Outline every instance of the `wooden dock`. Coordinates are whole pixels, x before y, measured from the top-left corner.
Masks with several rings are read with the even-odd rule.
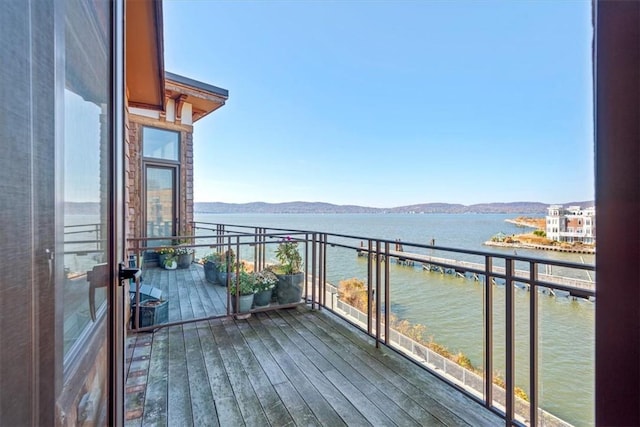
[[[418,263],[422,264],[423,269],[430,271],[438,271],[442,273],[456,274],[466,276],[466,273],[470,273],[478,278],[478,275],[482,275],[485,269],[484,264],[458,260],[436,257],[426,255],[394,250],[389,250],[390,259],[399,264],[406,265],[414,265]],[[579,291],[584,291],[595,292],[596,288],[595,282],[576,278],[544,273],[538,273],[538,280],[561,286]],[[530,274],[529,270],[514,269],[514,280],[520,279],[528,279]],[[493,265],[491,273],[501,275],[505,275],[507,270],[503,267]],[[368,249],[361,247],[358,251],[358,256],[367,256]]]

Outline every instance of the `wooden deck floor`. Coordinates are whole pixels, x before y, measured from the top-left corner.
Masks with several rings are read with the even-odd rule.
[[[197,264],[192,264],[188,269],[167,270],[160,268],[144,268],[143,273],[143,279],[141,284],[152,286],[159,289],[163,292],[163,298],[168,301],[169,312],[168,323],[179,321],[190,320],[212,316],[227,315],[227,302],[226,287],[210,284],[205,279],[203,267]]]
[[[254,426],[321,425],[326,426],[355,425],[399,426],[420,425],[503,425],[504,421],[458,391],[389,349],[376,349],[372,340],[350,325],[326,311],[313,311],[305,307],[253,314],[248,320],[219,319],[163,328],[151,333],[134,334],[128,338],[128,358],[130,362],[126,383],[126,426]],[[206,310],[207,303],[196,301],[195,296],[211,296],[206,287],[218,292],[212,284],[194,282],[199,273],[195,266],[180,273],[195,279],[190,285],[191,292],[178,291],[174,296],[181,304],[169,310],[191,316]],[[157,282],[166,284],[171,299],[171,274],[164,283],[162,270],[158,270]]]

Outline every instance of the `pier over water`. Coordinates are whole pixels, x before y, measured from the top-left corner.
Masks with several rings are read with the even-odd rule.
[[[485,265],[480,263],[431,256],[422,254],[406,252],[402,250],[402,244],[398,242],[395,246],[396,250],[389,250],[388,255],[391,261],[401,265],[407,265],[412,266],[418,263],[422,264],[422,268],[427,271],[438,271],[444,274],[455,274],[465,278],[468,272],[476,280],[485,275]],[[584,291],[592,293],[597,289],[594,281],[553,274],[549,272],[542,273],[537,272],[536,281],[545,282],[561,288],[560,290],[575,296],[583,296]],[[528,289],[531,271],[515,268],[513,272],[513,279],[516,283],[520,278]],[[492,265],[490,273],[498,277],[504,277],[507,273],[505,267]],[[366,257],[370,251],[362,245],[357,251],[358,256]],[[374,257],[376,253],[375,246],[371,251]]]

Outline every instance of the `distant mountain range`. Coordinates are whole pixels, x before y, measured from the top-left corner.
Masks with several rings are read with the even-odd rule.
[[[230,214],[238,213],[293,214],[372,213],[413,213],[417,214],[440,213],[454,214],[467,213],[494,213],[540,215],[546,213],[546,209],[550,204],[534,202],[487,203],[470,205],[439,203],[427,203],[388,208],[379,208],[351,205],[340,205],[318,202],[300,202],[273,203],[255,202],[251,203],[237,204],[217,202],[194,202],[195,213]],[[91,202],[65,202],[66,213],[80,215],[99,215],[99,204]],[[563,206],[579,206],[583,208],[594,206],[594,201],[562,203]]]
[[[215,202],[195,202],[194,207],[196,213],[217,213],[221,214],[242,213],[264,213],[273,214],[278,213],[287,214],[318,213],[322,214],[337,213],[455,213],[490,213],[523,214],[545,214],[547,207],[551,204],[536,202],[488,203],[469,205],[441,203],[428,203],[388,208],[379,208],[351,205],[340,205],[318,202],[299,202],[271,203],[257,202],[238,204]],[[594,201],[564,203],[563,206],[580,206],[584,208],[594,206]]]

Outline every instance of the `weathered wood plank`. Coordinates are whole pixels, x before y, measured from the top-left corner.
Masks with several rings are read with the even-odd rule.
[[[159,330],[153,334],[153,342],[149,367],[143,416],[143,425],[148,425],[167,426],[167,412],[168,374],[168,329],[164,328]]]
[[[395,388],[389,383],[385,384],[379,381],[368,372],[363,375],[346,360],[357,356],[342,348],[344,353],[333,347],[338,344],[324,336],[323,340],[314,334],[318,333],[325,334],[320,329],[305,329],[311,333],[306,333],[299,339],[305,339],[315,348],[334,366],[335,370],[329,370],[326,374],[331,381],[338,381],[344,388],[343,393],[366,407],[367,416],[371,417],[371,421],[375,424],[379,422],[386,422],[385,417],[400,425],[418,425],[418,420],[414,419],[402,408],[381,391],[384,387]],[[284,319],[290,321],[291,328],[298,330],[304,329],[304,325],[296,320],[300,316],[294,316],[290,313],[281,313]],[[366,390],[366,396],[358,390]],[[384,413],[379,409],[384,407]],[[346,380],[349,384],[342,384]],[[339,372],[339,377],[334,371]]]
[[[209,285],[206,281],[204,275],[204,271],[202,267],[193,263],[191,267],[192,282],[196,291],[195,295],[200,301],[202,311],[199,317],[205,317],[215,315],[215,308],[208,290]]]
[[[191,303],[190,293],[191,289],[187,286],[186,281],[185,269],[178,269],[174,271],[177,277],[175,284],[178,289],[178,293],[180,308],[180,315],[182,320],[187,320],[194,319],[194,312]]]
[[[191,319],[203,318],[206,317],[201,297],[198,292],[196,285],[197,274],[195,278],[192,271],[196,269],[193,265],[184,270],[184,275],[182,285],[187,292],[189,303],[191,309],[190,316]],[[201,282],[198,279],[197,283]]]
[[[237,426],[245,424],[244,423],[234,392],[223,363],[219,348],[215,341],[209,322],[197,322],[196,326],[200,340],[204,363],[207,372],[207,376],[201,380],[209,384],[215,404],[219,425]]]
[[[182,320],[181,312],[181,308],[179,294],[179,285],[177,282],[176,270],[158,270],[164,274],[162,274],[168,281],[167,290],[169,305],[169,322],[174,322]]]
[[[212,306],[211,310],[208,314],[209,316],[218,315],[226,315],[226,304],[227,298],[226,291],[226,287],[221,286],[209,283],[204,279],[204,272],[203,275],[203,287],[211,302]]]
[[[362,347],[373,345],[363,340],[359,346],[353,344],[349,345],[350,341],[335,340],[326,333],[319,325],[308,322],[300,322],[300,316],[282,316],[292,325],[291,330],[296,332],[300,338],[294,341],[300,345],[304,345],[308,337],[313,336],[322,343],[334,351],[343,361],[332,359],[337,362],[336,368],[341,372],[346,369],[344,365],[346,363],[363,377],[368,379],[388,399],[392,401],[415,421],[422,424],[426,422],[431,425],[439,423],[438,419],[409,394],[405,392],[402,384],[395,384],[389,379],[398,375],[397,371],[390,370],[376,359],[369,356]],[[385,413],[397,419],[395,414],[385,405]],[[381,394],[377,394],[378,398],[384,400]],[[400,418],[405,414],[399,413]],[[313,344],[317,345],[317,341]]]
[[[191,399],[188,378],[188,373],[185,356],[185,349],[182,326],[173,326],[169,328],[169,352],[168,375],[169,386],[168,391],[168,401],[167,422],[169,426],[180,425],[193,425],[193,417],[191,407]]]
[[[447,423],[460,423],[460,418],[453,409],[444,406],[432,399],[430,395],[438,395],[461,394],[456,390],[445,384],[426,371],[404,360],[398,355],[383,347],[377,349],[371,344],[367,346],[362,346],[361,337],[351,329],[348,325],[336,324],[330,320],[325,323],[325,319],[313,317],[315,324],[308,327],[321,327],[327,334],[342,342],[349,347],[353,346],[361,349],[371,358],[365,359],[376,372],[396,373],[387,377],[394,381],[398,386],[411,392],[432,413],[436,413],[440,419]],[[437,389],[438,393],[423,393],[421,387],[414,386],[421,383],[416,378],[423,378],[422,385],[427,385],[429,390]],[[409,381],[410,378],[416,381]]]
[[[467,396],[437,378],[432,374],[416,365],[407,361],[401,356],[386,348],[377,349],[372,345],[362,345],[363,339],[363,334],[354,327],[336,319],[328,313],[318,316],[314,314],[304,313],[305,317],[310,316],[307,321],[301,321],[310,328],[320,327],[330,336],[348,345],[354,345],[373,358],[368,363],[376,360],[396,375],[387,375],[387,378],[412,395],[428,411],[446,424],[494,425],[503,422],[498,416],[486,410]],[[375,370],[379,372],[382,367],[373,365]]]
[[[323,374],[311,364],[301,364],[296,361],[307,359],[306,355],[301,353],[292,344],[288,343],[279,328],[285,323],[274,322],[274,318],[278,319],[277,314],[272,317],[264,313],[251,318],[249,322],[258,333],[266,346],[283,370],[293,385],[316,415],[317,418],[327,425],[368,425],[365,416],[359,412],[354,405],[344,399],[338,388],[331,384]]]
[[[225,319],[220,322],[212,322],[212,329],[215,340],[220,352],[222,359],[224,365],[245,423],[249,425],[266,425],[268,422],[259,400],[256,395],[254,390],[233,346],[233,343],[225,330],[224,323],[234,321]],[[246,351],[250,351],[247,347]]]
[[[195,324],[189,324],[183,326],[184,341],[185,345],[191,403],[194,425],[199,426],[219,426],[217,414],[211,389],[205,379],[207,375],[206,369],[203,358],[199,335]]]
[[[258,344],[259,339],[245,323],[235,322],[227,322],[224,326],[234,346],[236,353],[246,372],[258,399],[262,406],[269,421],[272,425],[279,426],[293,424],[294,420],[283,403],[282,396],[274,387],[288,381],[283,373],[276,371],[279,369],[264,347]],[[271,377],[266,373],[267,369],[271,373]],[[245,329],[245,334],[240,330]]]

